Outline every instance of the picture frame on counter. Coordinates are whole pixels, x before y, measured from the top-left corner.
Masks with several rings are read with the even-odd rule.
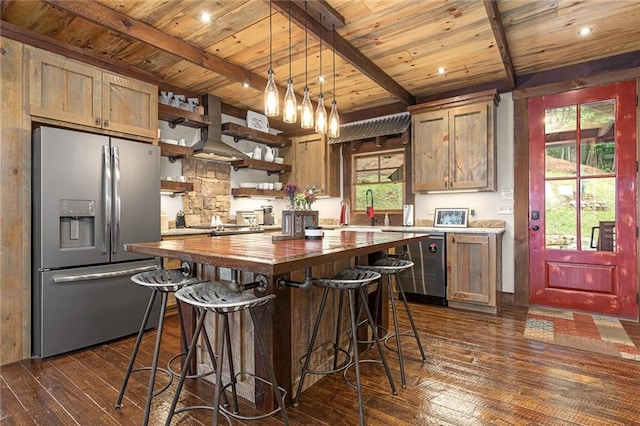
[[[468,222],[469,208],[436,208],[434,212],[434,226],[439,227],[468,227]]]

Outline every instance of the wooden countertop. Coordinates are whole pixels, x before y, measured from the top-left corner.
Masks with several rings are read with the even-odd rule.
[[[161,257],[175,258],[189,262],[225,267],[273,276],[340,259],[362,255],[427,239],[429,235],[409,232],[352,232],[337,230],[326,230],[323,239],[317,240],[303,239],[272,241],[272,234],[251,234],[183,239],[176,239],[147,243],[134,243],[124,245],[127,251]]]

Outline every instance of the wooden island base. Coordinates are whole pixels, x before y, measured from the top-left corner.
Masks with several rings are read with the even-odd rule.
[[[272,293],[277,296],[272,303],[256,309],[267,344],[268,355],[273,364],[279,385],[287,390],[287,401],[291,400],[300,376],[300,358],[304,356],[322,292],[312,286],[306,289],[275,285],[281,279],[302,282],[308,274],[314,278],[333,277],[341,270],[359,263],[364,264],[370,254],[379,253],[393,248],[427,239],[429,234],[421,234],[394,232],[359,232],[336,230],[327,230],[322,240],[307,240],[303,239],[275,241],[267,234],[252,234],[130,244],[125,247],[128,251],[162,257],[175,258],[193,265],[203,278],[218,279],[231,272],[231,277],[237,277],[237,282],[228,282],[232,286],[255,281],[262,277],[268,282],[267,291],[252,290],[259,296]],[[234,350],[234,366],[236,371],[244,370],[253,371],[260,377],[267,377],[264,366],[253,351],[253,333],[248,313],[234,316],[230,323]],[[238,391],[245,398],[254,402],[259,409],[269,410],[275,407],[275,399],[268,385],[243,379]],[[319,342],[333,340],[338,302],[337,295],[330,302],[335,315],[334,320],[324,323],[319,333]],[[333,355],[328,346],[313,353],[313,365],[329,365]],[[185,309],[185,318],[193,323],[193,315],[190,309]],[[304,384],[310,386],[322,376],[312,376]],[[214,336],[215,323],[211,322],[208,326],[209,336]],[[384,325],[387,320],[386,315],[379,315],[379,321]],[[348,318],[348,308],[343,306],[343,318]],[[341,333],[346,342],[347,333]],[[347,322],[343,320],[343,329]]]

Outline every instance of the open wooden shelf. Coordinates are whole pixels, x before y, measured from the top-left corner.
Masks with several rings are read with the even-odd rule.
[[[161,156],[168,157],[176,159],[177,158],[182,158],[193,155],[193,149],[190,147],[182,146],[160,142],[158,144],[161,150]]]
[[[169,122],[169,127],[174,128],[178,124],[190,127],[197,128],[209,126],[211,123],[210,117],[179,108],[160,103],[158,105],[158,119]]]
[[[251,159],[247,158],[230,162],[235,171],[242,168],[247,168],[266,171],[269,175],[273,173],[282,173],[291,171],[291,166],[286,164],[279,164],[277,163]]]
[[[161,191],[168,191],[176,193],[185,193],[193,190],[193,183],[187,182],[179,182],[173,181],[161,180]]]
[[[271,190],[248,188],[232,188],[232,196],[237,197],[244,197],[259,196],[275,198],[287,198],[287,193],[283,190]]]
[[[228,135],[234,137],[234,141],[238,142],[240,140],[248,140],[264,144],[273,147],[288,147],[292,145],[292,141],[289,139],[243,126],[233,123],[228,122],[222,124],[222,134]]]

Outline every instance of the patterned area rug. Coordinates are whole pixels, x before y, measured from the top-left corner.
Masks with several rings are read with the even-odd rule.
[[[529,308],[524,334],[524,338],[527,339],[594,352],[611,355],[640,362],[640,352],[629,337],[618,319],[609,317],[576,312],[565,311],[536,307]]]

